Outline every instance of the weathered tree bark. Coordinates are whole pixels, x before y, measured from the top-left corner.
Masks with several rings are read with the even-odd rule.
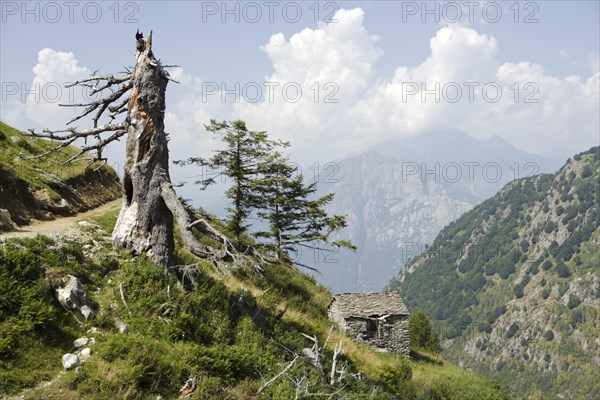
[[[164,266],[171,266],[174,247],[173,230],[173,216],[162,197],[163,183],[169,182],[167,137],[164,129],[165,93],[168,81],[168,76],[152,52],[152,32],[146,39],[137,34],[136,66],[132,76],[133,88],[129,99],[127,119],[128,123],[126,153],[123,182],[124,191],[122,208],[112,235],[113,245],[128,248],[138,254],[145,252],[158,264]]]
[[[67,125],[92,115],[93,129],[81,130],[72,127],[62,130],[29,131],[28,136],[53,140],[60,143],[43,154],[32,156],[20,155],[24,158],[42,158],[59,151],[81,139],[86,139],[86,145],[64,163],[80,159],[87,155],[90,164],[99,161],[107,162],[102,155],[103,149],[110,143],[127,134],[126,153],[123,182],[123,204],[112,237],[114,246],[127,248],[136,254],[147,253],[155,263],[166,268],[173,264],[174,240],[174,218],[178,223],[184,242],[193,254],[218,264],[223,261],[231,261],[236,264],[248,262],[260,269],[253,257],[267,261],[260,253],[249,248],[239,255],[232,242],[203,218],[198,219],[182,202],[177,196],[170,181],[167,136],[164,130],[165,94],[168,81],[173,80],[152,52],[152,31],[145,40],[139,31],[136,35],[136,68],[118,79],[111,75],[98,76],[94,73],[91,77],[74,83],[69,86],[81,86],[89,89],[89,96],[111,92],[100,99],[81,104],[70,104],[62,106],[86,107],[81,114],[69,121]],[[216,240],[222,246],[217,249],[204,246],[196,239],[192,229]],[[115,122],[118,116],[126,112],[127,116],[123,121]],[[101,118],[108,118],[109,122],[99,126]],[[87,145],[87,139],[93,139],[94,143]]]

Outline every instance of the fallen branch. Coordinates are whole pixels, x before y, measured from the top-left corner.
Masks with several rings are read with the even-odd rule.
[[[341,339],[339,343],[335,345],[334,349],[334,353],[332,357],[332,366],[330,376],[330,386],[333,386],[335,382],[335,378],[337,362],[337,358],[342,351],[343,343]]]
[[[270,380],[267,382],[259,389],[258,394],[259,394],[270,386],[278,379],[282,376],[295,364],[299,357],[297,354],[294,359],[279,373]]]
[[[130,314],[131,314],[131,311],[130,311],[126,302],[123,287],[123,282],[121,282],[119,286],[120,293],[121,299],[123,304]]]

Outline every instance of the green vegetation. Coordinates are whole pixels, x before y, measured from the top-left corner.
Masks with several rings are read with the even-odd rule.
[[[23,387],[32,386],[42,381],[50,380],[59,370],[61,356],[71,347],[72,342],[80,332],[81,328],[73,317],[62,308],[52,294],[50,286],[66,274],[77,274],[87,283],[101,279],[117,265],[110,260],[82,265],[81,245],[69,244],[59,244],[46,237],[37,237],[33,239],[12,240],[0,248],[0,393],[13,393]]]
[[[87,167],[92,169],[100,165],[89,165],[87,161],[83,159],[74,161],[67,165],[61,164],[78,153],[79,149],[75,147],[67,147],[49,157],[38,158],[33,161],[23,159],[20,155],[27,157],[38,156],[52,149],[56,144],[46,140],[27,138],[20,132],[0,121],[0,172],[7,172],[35,187],[42,187],[48,190],[53,197],[61,198],[57,191],[55,179],[66,181],[83,175]],[[112,169],[103,166],[103,172],[112,174],[116,179],[116,175]]]
[[[113,169],[105,165],[95,163],[90,165],[86,159],[77,159],[68,164],[64,163],[78,154],[79,149],[72,146],[64,147],[60,152],[40,158],[27,159],[33,157],[43,155],[55,147],[56,143],[46,140],[29,138],[10,126],[0,122],[0,177],[3,189],[0,193],[0,208],[8,209],[14,222],[20,225],[28,224],[31,218],[44,219],[50,218],[49,209],[54,215],[84,211],[120,197],[120,186],[118,178]],[[62,208],[56,210],[55,205],[62,199],[67,201],[68,209]]]
[[[113,249],[106,239],[98,240],[93,254],[84,250],[85,237],[74,242],[38,237],[34,239],[10,240],[0,247],[0,352],[0,393],[14,395],[57,377],[53,384],[27,391],[27,398],[96,399],[117,398],[121,399],[174,398],[189,377],[199,378],[193,398],[254,398],[264,383],[278,374],[304,348],[313,346],[301,333],[315,335],[321,344],[325,343],[331,326],[326,316],[331,294],[311,278],[285,265],[264,263],[262,273],[249,266],[220,275],[210,263],[196,258],[179,246],[176,261],[187,268],[174,268],[172,274],[165,274],[144,256],[132,257],[123,251]],[[494,382],[447,364],[437,356],[423,351],[416,360],[408,360],[396,355],[375,352],[367,346],[355,343],[340,332],[334,331],[322,354],[324,372],[329,376],[334,345],[343,341],[343,351],[338,360],[338,367],[345,367],[343,381],[330,386],[323,382],[320,372],[301,359],[287,371],[287,376],[277,380],[260,394],[260,398],[293,399],[297,390],[294,381],[302,383],[301,398],[310,393],[335,393],[344,398],[410,399],[425,398],[474,399],[509,399],[508,395]],[[81,325],[54,300],[53,289],[64,274],[76,275],[86,287],[99,312],[94,320]],[[71,370],[59,376],[61,355],[73,350],[72,340],[83,335],[95,338],[91,358],[84,363],[82,375]],[[120,334],[115,325],[116,318],[130,325],[127,332]],[[114,212],[94,219],[98,223],[114,220]],[[89,331],[94,326],[98,333]]]
[[[317,188],[316,182],[307,186],[302,175],[298,171],[277,149],[289,146],[288,142],[270,140],[265,131],[250,131],[243,120],[236,120],[229,123],[213,121],[205,127],[209,133],[219,135],[226,146],[209,159],[193,157],[185,161],[174,162],[180,165],[194,164],[209,170],[208,176],[197,182],[203,189],[216,182],[215,178],[224,177],[231,179],[231,185],[224,194],[232,202],[229,209],[228,227],[238,242],[249,231],[248,219],[252,216],[260,218],[267,224],[269,229],[253,233],[254,236],[267,241],[260,244],[263,248],[272,252],[281,260],[291,263],[300,247],[323,251],[323,244],[356,249],[349,241],[343,240],[330,241],[330,235],[347,226],[345,217],[340,215],[328,216],[324,207],[333,200],[334,194],[329,194],[319,198],[313,198]]]
[[[88,228],[74,239],[58,238],[13,239],[0,243],[0,393],[35,399],[122,399],[177,398],[180,387],[192,377],[197,386],[191,399],[281,399],[319,396],[353,399],[509,399],[510,395],[493,380],[448,364],[436,353],[439,344],[427,318],[413,318],[413,330],[420,339],[412,360],[393,354],[377,352],[366,345],[353,342],[342,332],[332,330],[326,314],[332,293],[286,263],[266,262],[253,255],[255,263],[215,267],[211,262],[197,258],[188,252],[177,236],[176,264],[167,271],[157,268],[145,255],[133,256],[126,251],[114,249],[105,235],[114,227],[116,212],[93,218],[102,229]],[[55,290],[66,275],[78,276],[96,307],[96,317],[82,325],[56,301]],[[255,244],[245,231],[244,218],[257,203],[247,203],[235,208],[235,190],[231,193],[233,217],[227,227],[207,215],[216,228],[239,238],[242,243]],[[81,371],[63,371],[60,360],[63,354],[75,351],[72,340],[85,335],[94,338],[91,356],[83,365]],[[19,134],[7,129],[1,129],[0,140],[32,154],[45,152],[40,146],[51,146],[43,141],[20,142],[9,137]],[[490,285],[482,273],[473,274],[471,265],[463,265],[460,274],[469,275],[468,291]],[[320,362],[311,364],[304,354],[313,344],[303,333],[314,337],[322,347]],[[26,164],[24,182],[38,182],[41,172],[32,167],[61,160],[44,159],[39,163]],[[462,313],[452,334],[456,336],[474,321],[468,313]],[[344,349],[337,359],[336,379],[329,383],[335,347],[342,343]],[[301,186],[296,202],[313,193],[311,187]],[[334,224],[320,222],[311,229],[335,227],[342,220],[337,219]],[[214,240],[197,233],[202,244],[215,246]],[[5,171],[16,164],[2,159],[0,166]],[[309,208],[320,208],[327,202],[327,197],[319,204],[304,203]],[[513,275],[509,268],[499,265],[504,274]],[[577,327],[586,324],[584,319],[574,321]],[[581,252],[583,266],[587,265],[587,256]],[[239,182],[251,189],[252,181]],[[242,125],[233,128],[243,130],[252,136]],[[268,388],[265,383],[278,376]],[[81,172],[86,167],[75,161]],[[124,323],[128,325],[125,331],[118,328]],[[278,374],[289,365],[285,375]],[[70,156],[71,148],[61,155]]]
[[[410,316],[408,324],[409,334],[411,346],[416,350],[427,350],[436,354],[439,350],[439,339],[436,334],[432,330],[431,323],[425,314],[422,310],[417,310]]]
[[[430,247],[407,265],[403,280],[393,280],[388,288],[399,291],[411,310],[422,309],[432,320],[435,331],[440,333],[441,339],[452,339],[442,353],[449,359],[488,374],[508,386],[517,397],[553,397],[558,393],[577,398],[585,398],[600,390],[600,385],[592,376],[593,358],[600,355],[600,345],[596,344],[598,311],[595,305],[600,294],[594,287],[598,276],[600,223],[600,148],[596,147],[578,155],[555,174],[542,175],[512,181],[498,193],[444,228]],[[551,360],[542,366],[538,362],[542,354],[552,354]],[[476,350],[465,355],[465,348],[476,343]],[[561,372],[552,379],[547,375],[558,368]],[[583,339],[587,350],[583,351]]]
[[[231,186],[224,194],[231,202],[231,207],[226,210],[230,213],[228,225],[231,231],[238,240],[248,229],[247,220],[256,205],[260,200],[256,195],[253,187],[262,167],[268,160],[275,148],[289,146],[287,142],[269,140],[266,131],[250,131],[243,120],[235,120],[230,123],[211,120],[209,125],[205,125],[207,132],[218,136],[225,144],[224,150],[217,150],[211,158],[193,157],[185,161],[174,162],[180,165],[195,164],[207,170],[206,177],[198,182],[202,189],[215,183],[217,178],[224,177],[231,179]]]
[[[321,244],[328,244],[338,247],[357,249],[350,242],[343,240],[331,241],[329,235],[347,226],[345,217],[339,215],[329,216],[323,208],[335,198],[333,192],[316,199],[314,195],[317,190],[316,181],[309,185],[305,185],[303,176],[299,174],[296,166],[292,166],[287,159],[276,153],[261,166],[261,176],[255,181],[253,186],[256,196],[260,200],[256,206],[257,210],[257,215],[267,221],[270,229],[265,231],[256,232],[255,237],[268,240],[266,247],[276,253],[278,258],[290,260],[290,255],[297,252],[299,247],[303,247],[315,250],[324,250]]]

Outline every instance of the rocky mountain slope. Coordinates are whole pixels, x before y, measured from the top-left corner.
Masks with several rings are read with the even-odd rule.
[[[18,155],[31,156],[42,154],[55,144],[42,140],[33,140],[26,138],[17,130],[0,121],[0,209],[6,210],[5,215],[18,225],[28,225],[32,219],[48,220],[61,216],[70,215],[93,208],[119,197],[121,193],[121,187],[116,173],[108,166],[93,165],[86,168],[88,161],[82,160],[65,165],[61,164],[77,152],[75,147],[67,147],[59,154],[50,158],[25,160]],[[5,228],[11,228],[10,221]]]
[[[418,254],[428,246],[442,228],[479,203],[493,195],[509,180],[542,172],[553,172],[561,166],[557,161],[536,156],[518,150],[497,136],[487,141],[479,141],[460,131],[436,131],[406,139],[389,141],[373,147],[365,152],[335,163],[324,165],[318,180],[321,195],[333,191],[336,195],[328,210],[334,214],[348,214],[348,228],[339,233],[339,237],[350,239],[359,249],[357,255],[347,251],[325,256],[321,254],[304,254],[303,262],[318,267],[324,276],[317,278],[335,292],[356,291],[379,291],[398,273],[408,259]]]
[[[465,368],[482,371],[500,380],[520,398],[600,398],[600,384],[597,377],[600,361],[600,146],[571,158],[556,174],[535,176],[510,182],[498,193],[444,228],[427,251],[410,261],[402,272],[389,286],[391,290],[398,290],[411,308],[422,308],[433,319],[444,341],[445,355]]]

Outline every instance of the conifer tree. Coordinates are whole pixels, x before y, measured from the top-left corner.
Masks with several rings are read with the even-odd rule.
[[[317,198],[313,198],[317,188],[316,183],[305,185],[303,175],[297,172],[297,168],[289,163],[288,159],[275,151],[260,168],[261,174],[260,179],[256,180],[253,187],[255,199],[260,201],[256,204],[257,215],[267,221],[269,229],[255,233],[255,236],[268,240],[267,247],[273,251],[281,260],[290,261],[290,254],[297,252],[299,248],[307,248],[315,250],[325,250],[325,245],[332,245],[336,247],[344,247],[355,250],[355,246],[348,241],[342,240],[331,241],[329,236],[347,225],[345,217],[340,215],[329,216],[324,208],[334,197],[333,193]]]
[[[411,347],[418,349],[422,349],[437,353],[440,345],[438,336],[432,331],[431,323],[424,312],[422,310],[418,310],[409,318],[408,327]]]
[[[253,182],[257,179],[260,167],[270,155],[274,148],[288,146],[287,142],[269,140],[265,131],[249,131],[244,121],[240,120],[218,122],[213,119],[210,124],[205,126],[208,132],[221,136],[221,140],[227,145],[224,150],[218,150],[211,158],[191,158],[186,161],[177,161],[176,164],[195,164],[209,169],[211,173],[203,179],[197,182],[204,189],[208,186],[215,183],[217,178],[224,176],[231,180],[231,186],[224,194],[231,202],[231,206],[226,209],[229,213],[228,226],[238,241],[248,228],[247,220],[258,201],[254,195]]]

